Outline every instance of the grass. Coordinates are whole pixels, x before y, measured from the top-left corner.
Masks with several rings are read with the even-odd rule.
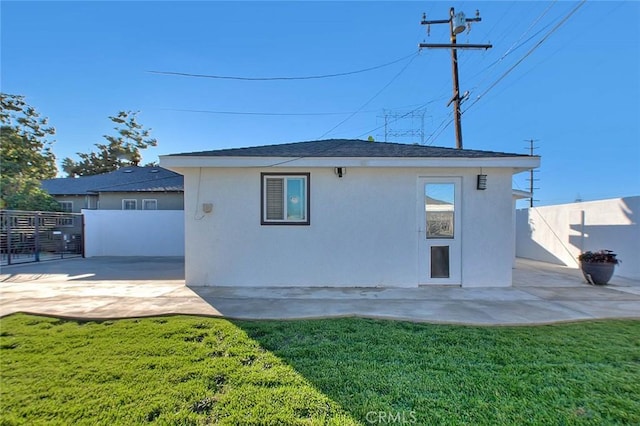
[[[356,319],[293,321],[237,321],[183,316],[95,322],[82,322],[19,314],[0,319],[0,424],[185,424],[319,424],[434,424],[640,424],[640,321],[606,321],[532,327],[467,327]]]

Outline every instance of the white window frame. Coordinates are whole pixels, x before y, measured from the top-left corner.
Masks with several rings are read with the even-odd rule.
[[[71,213],[73,212],[74,205],[73,201],[58,201],[61,207],[61,210],[62,212]],[[63,205],[67,205],[71,207],[70,208],[69,210],[62,208]]]
[[[261,225],[310,225],[310,173],[261,173]],[[302,179],[304,192],[303,219],[295,220],[287,219],[287,179]],[[284,190],[283,193],[283,219],[267,219],[267,179],[283,179]]]
[[[143,199],[142,202],[142,209],[145,210],[157,210],[158,208],[158,204],[157,199]],[[154,202],[154,208],[150,209],[145,207],[147,202]]]
[[[122,210],[137,210],[137,199],[122,199]],[[128,202],[132,202],[134,203],[134,207],[133,209],[129,209],[125,208],[125,204]]]

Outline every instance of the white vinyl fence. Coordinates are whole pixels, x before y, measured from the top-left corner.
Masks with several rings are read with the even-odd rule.
[[[102,256],[184,256],[184,210],[138,210],[134,211],[112,210],[82,210],[85,217],[85,257]]]
[[[577,256],[583,251],[607,249],[616,252],[621,263],[616,269],[615,275],[640,280],[640,196],[629,197],[521,209],[516,211],[516,256],[578,268]]]

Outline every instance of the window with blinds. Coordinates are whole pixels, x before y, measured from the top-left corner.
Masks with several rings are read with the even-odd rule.
[[[310,173],[300,174],[283,174],[261,173],[262,183],[261,221],[262,225],[279,224],[309,225],[309,197]]]
[[[284,220],[284,178],[266,178],[266,215],[265,220]]]

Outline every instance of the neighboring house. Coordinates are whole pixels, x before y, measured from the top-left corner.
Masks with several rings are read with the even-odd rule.
[[[71,212],[79,212],[83,209],[116,210],[184,210],[183,183],[183,177],[179,174],[161,167],[142,167],[132,166],[122,168],[112,172],[97,175],[73,178],[60,178],[43,180],[40,185],[60,203],[64,211]]]
[[[185,269],[187,286],[360,286],[415,287],[419,285],[511,286],[514,251],[514,223],[512,175],[539,166],[540,157],[505,153],[354,140],[326,140],[276,145],[178,154],[161,156],[161,165],[185,176]]]

